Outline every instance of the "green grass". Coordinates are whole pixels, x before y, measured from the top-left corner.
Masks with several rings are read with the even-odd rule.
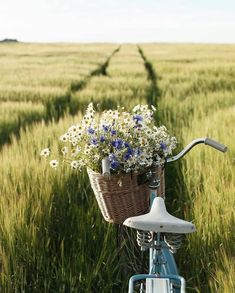
[[[222,142],[229,147],[229,152],[224,155],[208,148],[201,146],[194,150],[175,166],[169,165],[167,171],[168,175],[168,207],[177,215],[189,220],[193,220],[197,228],[197,232],[190,236],[185,244],[184,248],[179,251],[178,259],[180,264],[180,271],[186,278],[189,291],[196,292],[231,292],[235,290],[234,277],[234,214],[235,192],[234,179],[235,175],[234,164],[235,143],[234,139],[235,103],[234,65],[235,61],[234,46],[213,45],[147,45],[142,47],[144,52],[157,74],[156,84],[160,92],[158,106],[160,119],[178,136],[181,148],[195,138],[208,136]]]
[[[128,230],[108,224],[103,220],[90,187],[86,173],[72,173],[67,167],[53,171],[39,155],[41,149],[48,146],[57,152],[59,148],[58,138],[71,124],[80,119],[82,110],[88,102],[93,101],[100,104],[100,108],[113,107],[119,104],[128,108],[135,104],[157,101],[157,122],[165,124],[178,138],[180,148],[196,137],[209,136],[228,145],[229,153],[224,155],[201,145],[180,162],[167,167],[167,206],[172,213],[187,220],[193,220],[197,228],[197,232],[189,236],[177,254],[180,271],[187,281],[187,292],[214,292],[229,293],[234,291],[234,216],[235,174],[234,169],[235,147],[234,138],[234,65],[235,61],[234,46],[224,45],[177,45],[161,44],[122,45],[117,51],[118,45],[93,44],[89,45],[44,44],[20,44],[15,45],[1,45],[0,71],[4,77],[0,90],[1,107],[0,114],[0,125],[25,119],[36,120],[37,115],[45,119],[30,126],[20,124],[19,138],[12,136],[11,144],[3,146],[0,155],[0,291],[8,293],[17,292],[43,292],[47,293],[84,292],[118,293],[127,291],[127,283],[129,275],[141,272],[143,256],[132,242],[134,235],[130,236]],[[42,106],[46,101],[57,110],[48,121],[48,108]],[[67,109],[59,116],[62,101]],[[8,127],[2,126],[4,132]]]
[[[17,44],[9,45],[1,44],[0,65],[1,84],[0,87],[0,101],[1,105],[0,116],[0,145],[10,141],[10,136],[14,134],[18,135],[20,128],[39,120],[43,120],[47,121],[55,119],[57,121],[68,111],[72,114],[76,114],[79,109],[84,108],[84,104],[77,102],[75,107],[73,102],[72,95],[81,90],[90,81],[91,77],[101,74],[105,67],[107,62],[117,46],[113,44],[103,44],[81,45],[73,44],[69,45],[57,44],[45,45],[47,44]]]
[[[109,64],[105,73],[101,76],[94,77],[85,89],[76,93],[72,97],[72,101],[86,104],[88,100],[100,104],[100,108],[114,107],[118,105],[128,105],[129,108],[138,103],[145,103],[150,84],[147,78],[146,72],[143,61],[136,46],[132,45],[122,45],[118,52],[115,53],[110,60]]]
[[[107,45],[102,44],[86,45],[70,44],[72,45],[54,44],[19,44],[9,45],[1,44],[0,67],[1,80],[0,95],[0,100],[26,101],[30,100],[34,102],[43,101],[65,95],[66,91],[70,88],[71,83],[78,83],[85,79],[88,75],[104,62],[117,46],[113,44]]]
[[[1,279],[0,284],[1,292],[118,292],[126,290],[127,282],[126,274],[130,275],[133,264],[127,264],[127,252],[124,248],[126,240],[117,247],[117,227],[104,222],[88,182],[87,173],[77,174],[72,174],[68,167],[57,171],[51,169],[47,163],[40,159],[39,153],[41,149],[48,146],[56,151],[58,147],[57,138],[68,129],[66,128],[81,117],[79,116],[67,116],[57,122],[48,123],[40,122],[20,133],[20,139],[12,138],[11,146],[4,146],[0,155],[1,164],[0,169],[0,210],[0,249]],[[87,84],[81,91],[86,91],[94,80],[103,79],[103,75],[99,77],[92,77]],[[115,96],[110,98],[115,100]]]
[[[72,108],[71,99],[72,93],[76,92],[86,85],[92,75],[99,75],[102,71],[104,66],[112,53],[118,46],[114,44],[98,44],[86,45],[72,44],[68,45],[64,44],[12,44],[11,45],[1,44],[0,65],[1,84],[0,87],[0,101],[22,102],[43,103],[46,110],[46,120],[54,119],[58,120],[67,110]]]
[[[0,105],[0,146],[7,142],[10,142],[10,138],[12,134],[18,135],[21,128],[23,128],[27,125],[31,124],[36,121],[41,120],[46,118],[46,113],[45,108],[42,104],[38,103],[39,104],[34,104],[31,102],[13,102],[10,101],[6,102],[1,102]]]

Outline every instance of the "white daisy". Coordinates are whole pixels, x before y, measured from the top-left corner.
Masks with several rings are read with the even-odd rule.
[[[53,168],[57,168],[58,164],[58,161],[56,160],[51,160],[50,162],[50,166]]]
[[[68,138],[68,136],[69,135],[65,134],[61,136],[60,137],[60,141],[67,142]]]
[[[78,161],[75,160],[71,162],[70,165],[72,169],[76,169],[80,166],[79,165]]]
[[[40,153],[41,156],[48,157],[50,154],[50,152],[49,148],[44,148],[46,149],[43,149]]]

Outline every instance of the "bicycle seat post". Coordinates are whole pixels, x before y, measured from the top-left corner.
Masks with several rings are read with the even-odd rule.
[[[149,182],[148,186],[150,190],[150,206],[151,206],[154,199],[154,198],[158,196],[157,194],[157,190],[160,185],[160,180],[157,175],[157,170],[156,168],[152,168],[149,172]]]

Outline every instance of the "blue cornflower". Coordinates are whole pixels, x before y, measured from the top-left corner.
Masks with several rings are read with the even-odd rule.
[[[116,135],[117,131],[116,133],[116,130],[112,130],[110,131],[112,136]]]
[[[89,134],[94,134],[95,132],[95,130],[93,128],[89,127],[87,131]]]
[[[101,135],[100,138],[100,142],[102,142],[102,143],[105,141],[105,137]]]
[[[109,126],[107,125],[102,125],[103,130],[106,132],[109,130]]]
[[[124,159],[127,160],[130,158],[131,158],[131,154],[127,153],[124,155]]]
[[[98,144],[98,140],[96,138],[92,138],[91,140],[91,144],[96,145]]]
[[[140,115],[135,115],[133,116],[133,120],[135,120],[138,124],[139,121],[143,121],[143,117]]]
[[[123,145],[123,141],[121,139],[117,139],[111,142],[112,146],[118,149],[121,149]]]
[[[160,143],[160,149],[161,147],[164,151],[167,147],[167,145],[165,143]]]
[[[130,146],[127,150],[127,154],[132,155],[133,155],[133,149],[131,149]]]
[[[124,142],[124,146],[127,147],[129,147],[129,144],[126,142]]]
[[[118,161],[112,161],[110,165],[111,169],[116,170],[119,166],[119,165]]]

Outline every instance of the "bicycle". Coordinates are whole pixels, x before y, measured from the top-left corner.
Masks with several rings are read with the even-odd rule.
[[[182,239],[182,235],[195,232],[196,228],[194,224],[175,217],[169,214],[166,209],[164,198],[157,196],[157,189],[160,184],[159,178],[157,178],[155,169],[153,168],[149,173],[149,177],[150,179],[148,184],[150,192],[150,211],[146,214],[129,218],[124,221],[123,225],[133,228],[137,230],[137,241],[142,251],[149,250],[149,274],[140,274],[132,276],[129,281],[128,293],[134,293],[136,282],[140,283],[139,293],[184,293],[186,284],[184,278],[178,274],[178,269],[173,254],[180,246]],[[166,164],[179,160],[195,146],[202,143],[223,152],[227,152],[227,147],[209,138],[200,138],[194,140],[183,149],[180,153],[175,156],[167,158],[165,161]]]

